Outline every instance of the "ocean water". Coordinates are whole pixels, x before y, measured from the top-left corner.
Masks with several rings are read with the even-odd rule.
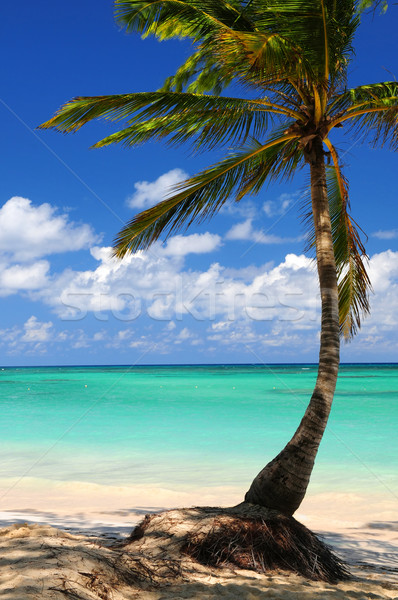
[[[0,372],[0,447],[1,451],[0,478],[3,484],[17,479],[36,478],[40,480],[86,482],[110,486],[149,484],[171,488],[195,486],[241,486],[244,493],[256,473],[279,452],[294,432],[303,414],[315,382],[316,367],[309,365],[220,365],[215,366],[79,367],[4,368]],[[365,493],[371,489],[374,493],[398,495],[397,463],[398,459],[397,427],[398,419],[398,365],[342,365],[329,424],[320,448],[311,484],[312,492],[345,490]]]

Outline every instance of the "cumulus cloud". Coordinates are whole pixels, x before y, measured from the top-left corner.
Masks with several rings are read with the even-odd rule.
[[[6,352],[11,355],[24,354],[44,354],[47,350],[47,344],[53,341],[61,340],[62,334],[56,335],[52,322],[40,322],[37,317],[32,315],[21,327],[16,326],[0,330],[0,345],[6,348]]]
[[[178,344],[182,343],[194,337],[191,331],[186,327],[184,327],[177,335],[175,338],[175,343]]]
[[[250,236],[253,230],[252,224],[252,220],[253,219],[249,218],[244,221],[235,225],[227,232],[225,236],[227,240],[243,240],[250,239]]]
[[[91,253],[99,263],[96,269],[82,272],[65,271],[54,283],[52,287],[36,296],[51,306],[63,320],[81,320],[90,312],[100,321],[115,319],[125,323],[126,329],[121,331],[111,340],[102,333],[91,338],[82,334],[72,340],[76,347],[85,347],[100,340],[110,346],[167,354],[172,346],[182,348],[187,345],[222,346],[230,350],[245,346],[262,361],[261,353],[273,348],[285,348],[292,354],[294,347],[304,354],[310,352],[317,353],[320,318],[319,290],[314,261],[303,255],[288,254],[280,264],[251,268],[249,278],[247,268],[230,270],[215,262],[204,270],[187,270],[180,254],[167,254],[167,247],[156,243],[153,254],[141,252],[119,261],[111,258],[110,248],[94,248]],[[349,347],[354,350],[366,339],[369,343],[380,344],[379,336],[398,336],[398,252],[387,251],[372,257],[369,267],[375,293],[372,299],[372,315],[364,321],[362,333]],[[131,325],[138,328],[139,318],[143,318],[149,329],[145,334],[132,332]]]
[[[71,223],[66,214],[60,215],[48,203],[36,207],[27,199],[13,198],[0,209],[0,230],[8,241],[8,246],[2,237],[0,244],[0,295],[22,292],[35,300],[45,302],[61,320],[82,322],[80,327],[65,331],[50,320],[41,322],[34,315],[22,326],[2,330],[0,342],[11,352],[44,352],[49,345],[61,343],[71,348],[91,348],[100,346],[166,354],[173,348],[182,349],[187,346],[203,346],[203,351],[223,346],[228,349],[247,347],[260,362],[271,348],[285,348],[317,352],[320,308],[317,276],[313,261],[303,255],[289,254],[278,264],[252,265],[232,268],[213,261],[207,268],[193,269],[186,265],[187,255],[215,252],[222,244],[221,236],[209,233],[173,236],[164,244],[157,242],[146,252],[141,251],[119,260],[112,257],[112,249],[93,245],[97,238],[89,226]],[[398,339],[398,252],[385,251],[370,258],[369,271],[375,294],[371,297],[372,313],[364,322],[361,334],[350,346],[354,351],[365,344],[377,346],[396,343],[392,339]],[[50,262],[39,258],[47,253],[75,250],[88,247],[97,264],[94,268],[78,271],[71,268],[50,276]],[[232,227],[226,235],[227,240],[245,240],[266,244],[293,241],[268,234],[255,226],[255,220],[250,217]],[[83,320],[89,313],[99,322],[98,331],[90,334],[85,333]],[[122,327],[116,334],[102,323],[112,319],[119,321]],[[16,230],[18,218],[25,226]],[[16,237],[11,239],[8,226]],[[36,232],[29,233],[31,226]]]
[[[49,285],[50,275],[50,263],[41,257],[57,253],[61,253],[89,248],[92,244],[100,242],[100,236],[95,235],[91,227],[86,224],[78,224],[70,221],[68,215],[61,213],[54,207],[47,203],[35,206],[29,199],[15,196],[6,202],[0,209],[0,296],[5,296],[22,291],[26,292],[44,288]]]
[[[194,234],[186,236],[180,235],[175,236],[169,239],[165,248],[163,251],[164,255],[169,256],[184,256],[191,253],[197,254],[208,253],[218,249],[221,245],[221,236],[207,232],[202,234]]]
[[[233,226],[226,234],[225,238],[228,240],[247,240],[258,243],[265,244],[277,244],[295,242],[300,240],[297,238],[283,238],[272,234],[268,234],[260,229],[255,229],[253,226],[253,218],[249,218],[244,221]]]
[[[151,182],[145,181],[139,181],[134,184],[135,191],[127,200],[127,205],[131,208],[143,210],[151,207],[170,196],[172,192],[171,188],[188,177],[187,173],[181,169],[175,168],[159,176],[156,180]]]
[[[132,321],[142,314],[144,304],[149,314],[155,319],[166,319],[174,310],[177,303],[180,307],[180,311],[186,312],[182,297],[184,285],[198,277],[194,274],[183,270],[184,257],[190,253],[203,253],[213,251],[221,245],[221,237],[208,233],[171,237],[166,245],[155,243],[148,252],[139,252],[126,256],[122,261],[112,257],[112,249],[105,247],[95,247],[90,250],[91,255],[100,263],[96,269],[78,272],[69,269],[52,279],[50,284],[31,296],[36,299],[40,299],[54,308],[58,315],[65,319],[82,320],[88,312],[94,312],[98,319],[108,320],[106,312],[110,311],[114,317],[122,321]]]
[[[276,266],[266,265],[262,268],[251,269],[249,279],[247,269],[230,271],[218,263],[213,263],[205,271],[193,271],[184,267],[182,248],[187,252],[211,250],[217,247],[220,241],[218,237],[207,234],[186,236],[186,247],[182,236],[178,236],[175,245],[172,238],[165,247],[158,243],[154,245],[153,252],[140,252],[127,256],[121,262],[111,257],[111,248],[93,248],[91,254],[99,263],[96,269],[79,272],[68,270],[53,280],[50,286],[32,294],[35,299],[40,299],[50,306],[64,320],[83,320],[88,313],[93,313],[98,320],[105,321],[111,318],[130,323],[144,315],[155,321],[173,322],[188,317],[198,322],[209,320],[237,321],[241,319],[252,322],[281,320],[292,322],[294,327],[301,328],[304,321],[311,325],[316,317],[317,282],[311,260],[303,256],[287,255],[284,262]]]
[[[26,291],[44,288],[48,284],[48,280],[47,276],[49,271],[50,265],[48,261],[41,260],[29,265],[9,265],[0,263],[0,296],[7,296],[15,293],[19,291]]]
[[[297,361],[297,352],[314,360],[318,352],[320,316],[318,285],[314,262],[302,255],[288,254],[280,264],[254,268],[250,279],[242,268],[243,277],[239,277],[239,268],[232,273],[216,262],[205,270],[193,271],[185,268],[181,257],[162,255],[163,247],[159,244],[154,255],[140,253],[118,262],[111,258],[110,249],[96,248],[93,253],[99,263],[96,269],[82,272],[64,272],[44,294],[31,293],[52,306],[62,320],[81,320],[78,329],[63,331],[51,321],[42,322],[33,316],[19,329],[15,327],[1,332],[1,343],[10,352],[43,353],[49,346],[60,343],[74,349],[102,347],[115,348],[123,352],[135,351],[140,354],[150,352],[165,356],[173,348],[182,353],[186,347],[196,347],[207,354],[223,348],[229,352],[243,352],[255,362],[268,361],[276,351]],[[349,345],[349,356],[355,356],[355,352],[381,348],[398,349],[398,253],[387,251],[372,257],[369,268],[375,292],[372,298],[372,316],[365,320],[360,335]],[[88,334],[84,329],[84,316],[91,312],[99,322],[98,331]],[[115,333],[101,322],[112,319],[119,320],[122,327]]]
[[[51,254],[78,250],[89,247],[100,240],[89,225],[70,222],[67,214],[59,214],[57,209],[49,204],[33,205],[30,199],[15,196],[6,202],[0,210],[0,252],[14,261],[21,262],[27,262]]]
[[[235,201],[228,201],[222,206],[220,210],[221,214],[224,214],[235,217],[236,216],[246,219],[251,218],[255,218],[259,210],[258,203],[256,203],[252,200],[241,200],[237,202]]]
[[[52,322],[39,322],[36,316],[32,316],[24,323],[24,332],[21,338],[22,342],[36,343],[41,342],[46,342],[51,339],[53,324]]]
[[[263,210],[268,217],[272,217],[279,216],[285,214],[288,210],[299,197],[299,193],[289,194],[285,193],[280,195],[276,201],[266,201],[263,205]]]
[[[372,236],[382,240],[387,240],[396,239],[398,236],[398,229],[394,229],[390,230],[380,230],[375,232],[371,234]]]
[[[369,269],[368,267],[369,274],[375,294],[385,293],[395,285],[395,281],[398,276],[398,252],[394,252],[389,250],[373,255],[369,262]]]

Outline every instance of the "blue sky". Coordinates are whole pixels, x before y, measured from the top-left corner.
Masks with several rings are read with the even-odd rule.
[[[155,142],[131,151],[117,147],[90,151],[89,146],[113,130],[109,123],[95,123],[70,136],[34,129],[70,97],[157,89],[191,51],[187,42],[161,42],[123,33],[113,22],[112,1],[23,2],[9,3],[2,9],[1,36],[3,63],[0,109],[2,139],[0,225],[0,363],[4,365],[271,362],[316,362],[318,351],[319,307],[315,268],[304,252],[303,230],[300,219],[301,197],[307,174],[299,174],[291,183],[271,186],[256,196],[225,208],[216,218],[120,263],[110,259],[108,247],[124,222],[139,210],[163,198],[168,186],[220,159],[226,150],[192,156],[187,148],[169,148]],[[385,149],[373,149],[340,135],[336,142],[344,156],[349,183],[353,215],[368,235],[367,247],[373,284],[372,312],[356,339],[341,350],[344,362],[398,361],[398,234],[396,188],[397,156]],[[397,72],[398,10],[392,5],[385,16],[365,17],[356,37],[357,58],[350,68],[350,85],[393,79]]]

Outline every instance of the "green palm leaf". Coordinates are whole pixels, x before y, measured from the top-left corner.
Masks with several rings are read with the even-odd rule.
[[[188,37],[202,44],[194,60],[200,62],[203,73],[199,86],[193,89],[200,91],[212,89],[216,76],[219,82],[231,75],[230,67],[232,61],[234,75],[249,78],[255,68],[261,68],[262,77],[251,78],[251,83],[277,80],[276,71],[280,77],[282,65],[285,79],[287,75],[298,81],[309,77],[325,85],[329,74],[334,82],[344,75],[349,57],[352,53],[352,38],[358,23],[358,18],[353,13],[353,0],[289,0],[254,0],[250,2],[217,0],[138,0],[115,0],[117,21],[129,32],[135,31],[145,35],[154,35],[162,39]],[[191,74],[193,63],[189,59],[173,82],[167,81],[166,86],[175,85],[178,91],[182,79]],[[217,53],[219,66],[214,64],[214,53]],[[229,64],[227,69],[219,68],[225,61]],[[242,56],[248,57],[249,61],[241,61]]]
[[[343,125],[363,139],[367,139],[374,145],[387,143],[393,151],[398,149],[398,83],[394,81],[367,85],[350,89],[339,95],[331,102],[329,112],[331,119],[330,128]]]
[[[39,127],[44,128],[53,128],[63,132],[77,131],[82,125],[94,119],[103,118],[113,121],[126,120],[128,126],[96,143],[94,147],[101,147],[114,143],[122,143],[128,146],[136,145],[154,138],[167,138],[170,143],[183,143],[192,139],[196,147],[204,149],[227,143],[244,143],[249,136],[257,136],[269,126],[269,120],[278,117],[284,120],[288,117],[300,117],[299,113],[282,105],[274,105],[267,100],[249,100],[236,98],[172,92],[155,92],[82,98],[75,98],[60,108],[54,117]],[[285,126],[290,125],[285,120]]]
[[[330,165],[326,169],[327,184],[334,253],[338,278],[339,306],[339,318],[341,335],[347,340],[352,339],[360,328],[362,317],[370,312],[369,295],[372,288],[366,268],[367,254],[360,235],[358,226],[349,214],[348,184],[339,167]],[[309,231],[307,242],[308,249],[315,249],[315,236],[312,218],[312,212],[306,207],[304,220]]]
[[[182,64],[175,74],[167,78],[161,88],[161,91],[170,91],[181,92],[185,90],[189,92],[202,94],[206,92],[211,92],[216,95],[220,95],[223,89],[231,83],[235,76],[234,72],[228,72],[215,60],[214,53],[209,49],[199,48]]]
[[[275,33],[269,32],[259,32],[251,33],[232,31],[221,31],[215,39],[210,42],[218,63],[222,65],[227,73],[234,72],[236,77],[249,84],[256,87],[263,87],[269,84],[281,82],[281,73],[283,73],[282,80],[286,83],[290,80],[299,81],[315,77],[310,63],[303,58],[299,47],[287,39]]]
[[[370,310],[369,301],[369,293],[371,289],[371,285],[365,264],[367,257],[357,226],[348,213],[349,206],[347,182],[340,174],[340,180],[335,166],[328,166],[327,171],[327,184],[334,245],[334,251],[338,276],[339,304],[339,318],[342,335],[347,339],[354,337],[361,324],[362,314],[368,314]],[[343,182],[344,196],[342,196],[341,178]]]
[[[238,199],[245,193],[249,191],[254,193],[258,191],[257,180],[250,181],[254,172],[260,168],[272,176],[276,177],[290,168],[286,165],[281,169],[283,153],[290,151],[289,144],[296,137],[292,135],[276,136],[263,146],[254,140],[250,147],[238,153],[232,155],[226,159],[180,184],[174,188],[177,193],[153,207],[135,216],[118,235],[114,245],[115,256],[122,257],[128,252],[133,252],[146,249],[161,236],[165,239],[174,232],[188,227],[193,222],[200,222],[214,215],[228,199],[234,195]],[[277,157],[278,151],[270,154],[272,148],[279,149],[279,161]],[[267,157],[271,157],[268,163]]]
[[[202,40],[217,29],[235,26],[249,31],[253,24],[241,15],[241,3],[217,0],[115,0],[115,18],[129,32],[137,32],[146,35],[155,35],[162,39],[167,39],[173,37],[190,37],[197,41]]]

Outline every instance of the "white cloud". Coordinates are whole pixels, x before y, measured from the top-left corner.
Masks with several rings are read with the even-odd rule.
[[[371,311],[370,316],[365,319],[362,329],[364,335],[382,334],[383,338],[391,336],[398,340],[398,252],[388,251],[376,254],[370,259],[368,272],[372,283],[374,294],[370,296]]]
[[[268,217],[272,217],[279,216],[285,214],[292,205],[297,199],[299,195],[298,193],[289,194],[285,193],[280,195],[277,201],[266,201],[263,205],[263,210]]]
[[[266,360],[272,348],[283,349],[293,359],[298,349],[303,356],[315,358],[318,351],[320,316],[319,295],[315,264],[312,260],[302,255],[288,254],[282,263],[253,269],[250,281],[246,276],[246,269],[242,269],[242,278],[238,268],[232,274],[217,262],[204,271],[184,270],[183,263],[174,257],[159,256],[163,249],[159,246],[156,250],[157,257],[141,254],[118,271],[112,270],[111,260],[103,253],[104,262],[97,268],[102,270],[101,280],[103,284],[110,276],[112,282],[111,289],[135,294],[140,303],[141,315],[147,314],[154,319],[152,334],[130,337],[130,347],[144,351],[149,350],[167,354],[171,346],[182,348],[187,344],[193,346],[202,344],[207,351],[208,342],[232,350],[244,349],[258,361]],[[397,349],[398,329],[398,252],[387,251],[372,257],[369,268],[375,292],[372,298],[372,316],[364,320],[362,332],[350,346],[350,351],[355,353],[355,348],[364,348],[368,351],[371,345],[377,348],[391,344]],[[167,321],[159,337],[159,321]],[[199,327],[200,335],[188,324],[196,323]],[[184,327],[176,327],[175,321],[182,323]]]
[[[247,240],[258,243],[265,244],[279,244],[299,241],[299,238],[283,238],[272,234],[268,234],[262,230],[254,229],[252,223],[254,219],[250,218],[233,226],[226,234],[225,238],[228,240]]]
[[[127,205],[131,208],[143,210],[151,207],[170,196],[172,192],[171,188],[188,177],[187,173],[181,169],[176,168],[159,176],[156,180],[151,182],[145,181],[136,182],[134,185],[136,191],[127,200]]]
[[[124,342],[129,339],[134,335],[134,332],[130,329],[126,329],[124,330],[120,330],[117,334],[117,339],[122,342]]]
[[[50,265],[47,261],[42,260],[29,265],[14,265],[8,266],[4,264],[0,264],[0,296],[6,296],[21,291],[40,289],[45,287],[48,283],[47,277]]]
[[[250,239],[251,232],[253,231],[252,224],[252,220],[253,219],[249,218],[242,222],[235,225],[229,230],[225,236],[229,240],[245,240]]]
[[[21,291],[35,300],[42,300],[63,320],[82,321],[89,312],[102,324],[96,333],[87,334],[83,328],[61,331],[51,321],[41,322],[33,315],[21,328],[11,327],[2,331],[0,343],[11,352],[44,352],[49,344],[61,344],[72,348],[113,347],[166,354],[173,347],[184,349],[184,345],[223,346],[229,349],[247,347],[262,360],[261,352],[276,347],[316,352],[319,323],[319,298],[317,277],[313,261],[303,255],[288,254],[280,264],[227,268],[217,262],[204,269],[193,270],[185,266],[185,257],[190,254],[210,253],[218,249],[222,242],[220,236],[209,233],[173,236],[165,244],[155,243],[150,250],[129,255],[121,261],[111,257],[112,248],[95,246],[90,249],[91,256],[99,263],[95,268],[82,271],[66,270],[50,277],[48,260],[38,260],[46,245],[46,253],[85,247],[96,238],[88,226],[71,224],[66,215],[58,216],[50,205],[33,206],[29,200],[13,198],[0,211],[0,233],[8,224],[16,236],[15,215],[25,215],[28,226],[42,227],[41,235],[30,238],[22,232],[17,241],[9,241],[10,246],[1,254],[6,245],[3,239],[0,245],[0,294],[5,295]],[[374,255],[370,260],[369,271],[375,294],[371,297],[372,315],[364,321],[362,332],[350,347],[354,349],[368,346],[397,348],[398,330],[398,252],[388,251]],[[231,228],[225,237],[230,240],[248,240],[266,244],[288,241],[255,228],[253,219],[249,218]],[[114,334],[101,323],[111,319],[119,321],[127,327]],[[141,325],[131,329],[131,324],[143,316],[148,330],[142,335]],[[24,248],[28,249],[28,242],[32,244],[34,258],[29,263]],[[55,232],[60,236],[56,241]]]
[[[14,261],[24,262],[33,260],[49,254],[80,250],[88,247],[99,240],[89,225],[70,222],[67,214],[58,214],[57,209],[47,203],[36,206],[29,199],[16,196],[7,201],[0,210],[0,251]]]
[[[191,253],[198,254],[211,252],[218,249],[221,245],[221,236],[207,232],[202,234],[194,234],[186,236],[180,235],[175,236],[169,239],[165,248],[163,251],[164,255],[169,256],[184,256]]]
[[[32,297],[51,306],[62,319],[81,321],[90,312],[100,321],[106,321],[112,318],[129,324],[143,315],[156,321],[172,322],[188,318],[198,321],[289,321],[292,327],[303,328],[303,322],[311,329],[316,321],[317,283],[311,260],[303,256],[287,255],[284,262],[276,266],[268,264],[261,268],[229,270],[215,262],[202,272],[184,268],[182,248],[184,252],[215,249],[219,242],[219,238],[210,234],[186,236],[186,245],[182,236],[178,236],[175,247],[172,238],[166,248],[157,242],[151,252],[140,252],[127,256],[121,261],[111,257],[111,248],[93,248],[91,254],[100,263],[96,269],[79,272],[68,270],[52,280],[51,285],[38,292],[32,292]],[[176,335],[171,324],[167,331]],[[134,338],[135,347],[143,342]]]
[[[178,344],[188,340],[192,338],[193,336],[192,332],[186,327],[184,327],[175,338],[175,343]]]
[[[37,343],[48,342],[51,338],[52,334],[53,322],[39,322],[36,316],[32,316],[24,323],[24,333],[19,341],[33,343],[31,342]]]
[[[221,237],[208,233],[171,237],[166,246],[156,242],[148,252],[139,252],[127,256],[121,261],[111,256],[111,248],[97,247],[91,248],[91,255],[100,263],[96,269],[79,272],[68,270],[53,278],[48,286],[33,294],[33,298],[42,300],[54,308],[58,315],[65,319],[80,320],[89,312],[94,312],[98,319],[107,320],[106,311],[111,311],[114,317],[122,321],[130,321],[142,314],[143,306],[154,319],[164,320],[175,311],[177,304],[181,306],[180,312],[187,312],[182,301],[183,288],[190,285],[189,281],[196,279],[196,274],[182,271],[184,256],[189,253],[209,252],[220,247]]]
[[[230,216],[237,216],[246,219],[251,218],[255,218],[258,213],[258,204],[251,200],[242,200],[237,202],[235,201],[228,201],[221,207],[220,212],[222,214],[226,214]]]
[[[102,330],[103,331],[96,332],[93,336],[93,341],[97,342],[100,341],[104,341],[106,338],[106,332]]]
[[[389,291],[394,284],[394,280],[398,277],[398,252],[394,252],[388,249],[387,251],[373,255],[369,262],[369,274],[375,294],[380,294]]]
[[[390,230],[380,230],[371,234],[373,238],[374,237],[384,240],[389,240],[394,239],[398,237],[398,229],[394,229]]]
[[[90,339],[89,337],[84,330],[80,329],[75,332],[75,333],[75,334],[72,339],[72,348],[77,349],[85,348],[89,348],[90,346]]]
[[[16,326],[6,329],[0,331],[0,345],[5,348],[7,353],[11,355],[26,354],[42,354],[46,352],[47,348],[47,344],[57,340],[62,341],[62,332],[55,334],[54,326],[52,322],[42,322],[38,320],[36,316],[31,316],[24,324],[22,328]]]

